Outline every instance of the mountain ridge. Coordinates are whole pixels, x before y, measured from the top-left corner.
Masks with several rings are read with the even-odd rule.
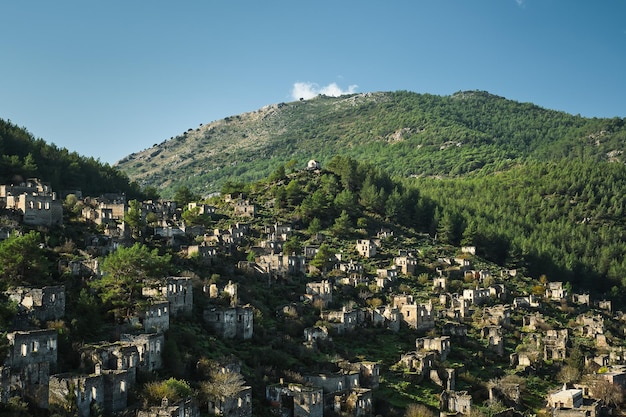
[[[117,162],[115,166],[141,185],[157,187],[164,196],[172,195],[174,188],[184,185],[204,196],[219,189],[224,182],[257,180],[266,176],[278,166],[293,160],[300,165],[312,158],[324,162],[339,154],[369,161],[400,177],[439,175],[452,177],[479,172],[492,172],[525,160],[549,160],[574,157],[586,160],[624,162],[623,153],[626,136],[623,119],[586,118],[540,107],[531,103],[521,103],[482,91],[465,91],[446,96],[397,91],[352,94],[336,97],[318,96],[313,99],[267,105],[257,110],[232,116],[193,128],[142,151],[131,154]]]

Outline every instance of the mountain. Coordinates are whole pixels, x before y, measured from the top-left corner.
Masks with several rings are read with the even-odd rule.
[[[115,165],[143,187],[154,186],[166,197],[171,196],[175,189],[183,185],[202,195],[218,191],[226,181],[251,181],[265,177],[280,165],[293,161],[301,167],[312,158],[324,163],[338,154],[369,162],[399,177],[422,176],[459,176],[472,173],[488,173],[502,170],[527,161],[546,161],[566,158],[594,162],[625,162],[623,151],[626,140],[625,119],[586,118],[513,101],[481,91],[458,92],[450,96],[440,96],[399,91],[356,94],[335,97],[319,96],[313,99],[270,105],[249,113],[229,117],[193,128],[152,147],[124,158]]]

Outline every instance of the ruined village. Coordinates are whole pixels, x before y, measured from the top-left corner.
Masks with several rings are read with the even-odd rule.
[[[56,406],[74,410],[80,416],[120,414],[144,417],[220,415],[230,417],[269,415],[301,417],[386,415],[377,405],[377,392],[391,374],[410,385],[436,387],[437,404],[428,404],[430,410],[443,416],[476,414],[477,405],[500,404],[492,416],[541,415],[590,417],[617,414],[626,384],[624,337],[626,315],[608,300],[593,299],[588,292],[577,292],[556,277],[523,277],[519,271],[485,263],[476,256],[476,247],[432,249],[434,238],[427,236],[401,248],[400,231],[382,227],[373,234],[350,240],[343,249],[321,263],[313,262],[326,238],[322,233],[311,234],[296,253],[283,250],[292,235],[304,232],[295,225],[266,216],[272,202],[256,201],[243,193],[213,197],[214,204],[198,201],[179,208],[174,201],[143,201],[138,205],[142,219],[152,218],[150,231],[167,250],[202,267],[230,272],[202,280],[188,270],[180,276],[163,276],[145,283],[141,296],[149,302],[116,329],[115,340],[109,334],[100,341],[69,345],[78,361],[72,369],[58,363],[60,333],[70,299],[63,284],[37,287],[9,286],[4,294],[18,309],[11,328],[4,329],[9,348],[0,368],[0,401],[6,405],[17,397],[44,415]],[[197,320],[201,330],[215,338],[243,344],[254,342],[260,327],[258,309],[247,295],[244,276],[273,291],[300,281],[289,304],[272,306],[277,324],[306,313],[316,316],[315,324],[300,332],[299,349],[312,357],[327,358],[325,365],[263,375],[264,386],[251,385],[242,374],[243,363],[235,349],[218,361],[220,374],[238,374],[242,383],[226,394],[201,399],[197,394],[174,400],[163,396],[157,405],[142,404],[134,393],[142,384],[163,374],[169,330],[183,320]],[[146,230],[136,231],[124,221],[131,203],[122,195],[82,196],[79,190],[58,192],[39,179],[30,179],[21,184],[0,185],[0,200],[6,220],[0,232],[5,241],[29,228],[41,230],[63,226],[68,195],[75,196],[78,220],[98,231],[77,244],[79,256],[62,258],[56,267],[70,279],[85,282],[102,280],[101,260],[109,254],[147,239]],[[327,355],[335,341],[354,338],[366,331],[369,345],[383,345],[390,335],[408,335],[414,342],[412,348],[398,353],[392,363],[374,360],[363,355]],[[541,404],[528,404],[523,379],[546,370],[567,370],[573,355],[579,355],[586,375],[566,379],[554,376]],[[472,392],[472,369],[499,366],[501,375],[488,381],[485,393]],[[183,211],[221,220],[209,227],[184,221]],[[320,175],[320,164],[311,160],[302,175]],[[262,329],[263,333],[282,332],[275,329]]]

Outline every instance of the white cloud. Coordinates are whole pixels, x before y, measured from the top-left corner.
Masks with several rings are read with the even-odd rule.
[[[309,82],[295,82],[291,93],[294,100],[305,99],[309,99],[321,94],[336,97],[346,94],[350,94],[355,93],[358,86],[356,85],[350,85],[347,90],[343,90],[334,82],[326,86],[320,87],[318,84]]]

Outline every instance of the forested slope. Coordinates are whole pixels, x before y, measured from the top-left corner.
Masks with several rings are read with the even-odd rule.
[[[127,176],[117,169],[92,158],[83,157],[78,154],[48,143],[43,139],[36,139],[25,128],[19,127],[9,121],[0,119],[0,184],[18,183],[27,178],[36,177],[50,183],[55,191],[68,190],[80,190],[87,195],[96,195],[107,192],[124,192],[131,197],[141,197],[141,192],[137,184],[131,184]]]

